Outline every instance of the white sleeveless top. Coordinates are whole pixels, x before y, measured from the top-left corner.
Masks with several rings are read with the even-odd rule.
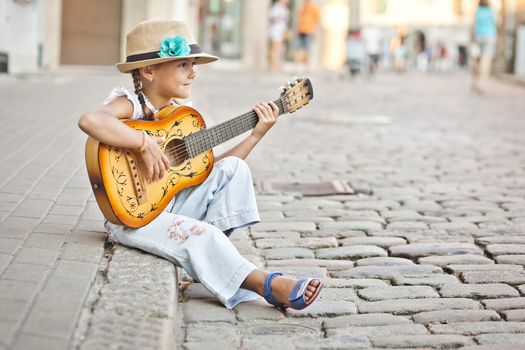
[[[115,87],[108,96],[103,102],[104,105],[109,103],[119,97],[124,96],[133,103],[133,114],[131,119],[141,119],[145,116],[141,105],[137,95],[133,92],[122,86],[118,87]],[[192,103],[187,101],[184,105],[191,107]]]

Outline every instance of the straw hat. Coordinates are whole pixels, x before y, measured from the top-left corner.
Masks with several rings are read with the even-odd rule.
[[[128,73],[135,69],[173,60],[196,57],[195,64],[203,64],[213,62],[219,58],[203,52],[190,33],[185,22],[167,20],[143,21],[132,29],[126,36],[126,61],[115,65],[121,73]]]

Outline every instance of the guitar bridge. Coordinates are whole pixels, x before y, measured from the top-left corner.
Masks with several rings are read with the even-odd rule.
[[[132,178],[133,187],[134,189],[137,202],[140,205],[146,202],[147,200],[146,190],[137,159],[135,153],[129,150],[125,150],[125,154],[130,171]]]

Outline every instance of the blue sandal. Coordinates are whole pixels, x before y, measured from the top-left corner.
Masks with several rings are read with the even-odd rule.
[[[298,281],[288,299],[290,302],[290,307],[294,309],[299,310],[303,309],[312,304],[319,294],[319,293],[323,286],[321,279],[313,296],[307,301],[305,299],[305,293],[310,282],[315,279],[311,278],[306,278]],[[271,282],[275,277],[283,275],[279,272],[272,272],[267,274],[264,284],[264,297],[267,302],[284,311],[288,307],[283,304],[276,301],[273,297],[271,290]]]
[[[275,307],[284,311],[287,307],[285,305],[276,301],[273,297],[271,289],[271,282],[275,277],[280,276],[283,274],[279,272],[271,272],[269,273],[268,273],[265,279],[264,286],[264,297],[267,302],[275,306]]]
[[[299,310],[303,309],[312,304],[319,294],[323,286],[322,281],[318,278],[319,283],[314,294],[310,297],[308,301],[305,300],[305,293],[310,282],[317,279],[311,278],[306,278],[298,281],[288,299],[290,302],[290,307],[294,309]],[[295,298],[291,297],[295,295]]]

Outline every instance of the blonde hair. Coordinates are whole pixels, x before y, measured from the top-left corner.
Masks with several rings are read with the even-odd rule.
[[[135,69],[132,71],[132,75],[135,91],[134,91],[138,98],[145,116],[146,121],[147,120],[153,120],[154,112],[150,110],[147,106],[145,102],[143,88],[142,81],[140,77],[140,73],[139,69]]]

